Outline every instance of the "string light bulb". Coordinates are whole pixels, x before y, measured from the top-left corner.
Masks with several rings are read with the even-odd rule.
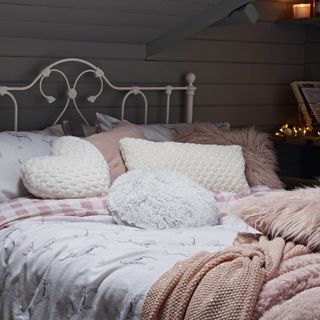
[[[295,137],[300,136],[309,136],[316,135],[320,136],[320,130],[316,130],[311,126],[292,126],[287,123],[283,125],[273,134],[276,136],[291,136]]]

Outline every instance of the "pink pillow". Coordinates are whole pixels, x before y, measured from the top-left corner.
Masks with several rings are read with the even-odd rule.
[[[144,135],[136,128],[136,126],[126,121],[121,121],[116,127],[111,130],[112,131],[92,135],[85,139],[95,145],[98,150],[102,153],[109,166],[111,177],[111,181],[114,181],[117,177],[126,172],[126,168],[122,158],[119,146],[119,141],[123,138],[127,137],[134,138],[144,139]]]

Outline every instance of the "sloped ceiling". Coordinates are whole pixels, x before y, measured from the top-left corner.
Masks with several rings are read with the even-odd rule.
[[[219,17],[216,10],[214,22],[218,21],[240,7],[249,4],[253,0],[14,0],[6,1],[0,0],[0,36],[20,37],[101,42],[137,43],[152,46],[153,51],[158,51],[188,35],[187,33],[197,32],[201,26],[205,27],[211,24],[206,13],[214,11],[211,9],[224,7],[223,16]],[[202,20],[206,15],[206,21]],[[175,33],[176,29],[181,32]],[[170,34],[176,33],[174,37]],[[196,26],[193,25],[196,20]]]

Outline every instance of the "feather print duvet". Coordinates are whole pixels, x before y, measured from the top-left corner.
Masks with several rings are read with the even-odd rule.
[[[201,250],[216,251],[231,245],[237,231],[247,231],[248,227],[244,224],[215,226],[197,229],[169,230],[159,231],[134,229],[113,224],[111,217],[94,216],[85,218],[73,217],[61,217],[33,218],[19,222],[0,232],[1,249],[0,254],[0,307],[2,320],[55,319],[98,319],[139,319],[145,295],[154,282],[177,261],[193,255]]]

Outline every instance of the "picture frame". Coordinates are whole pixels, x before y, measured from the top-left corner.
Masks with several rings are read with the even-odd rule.
[[[305,121],[307,126],[312,126],[314,127],[319,125],[320,121],[320,82],[312,81],[296,81],[291,83],[291,87],[298,103],[299,109]]]

